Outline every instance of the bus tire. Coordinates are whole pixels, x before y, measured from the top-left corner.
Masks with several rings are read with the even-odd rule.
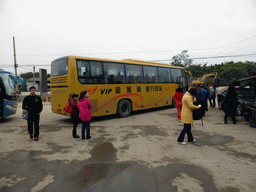
[[[130,101],[129,101],[125,99],[123,100],[122,100],[118,103],[117,112],[120,117],[125,117],[129,116],[132,110],[131,104]]]

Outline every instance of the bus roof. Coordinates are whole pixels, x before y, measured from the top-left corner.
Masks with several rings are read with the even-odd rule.
[[[53,61],[57,60],[70,57],[70,58],[79,59],[88,60],[101,61],[112,62],[116,62],[130,64],[139,64],[153,66],[165,67],[174,68],[185,69],[182,67],[176,66],[172,66],[168,64],[155,62],[149,61],[140,60],[130,59],[117,60],[109,59],[96,58],[80,56],[69,55],[71,56],[67,56],[56,59]]]
[[[13,73],[8,71],[0,70],[0,75],[2,73],[9,74],[11,78],[14,82],[15,86],[17,83],[17,82],[16,75]],[[19,76],[17,76],[21,81],[22,78],[23,81],[23,78]],[[20,78],[21,78],[21,79],[20,79]]]

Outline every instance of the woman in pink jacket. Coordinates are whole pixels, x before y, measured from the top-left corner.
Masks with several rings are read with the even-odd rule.
[[[85,91],[80,93],[80,97],[79,102],[77,106],[78,109],[80,114],[80,118],[82,122],[82,140],[84,140],[85,138],[85,127],[86,129],[86,139],[89,139],[91,138],[90,133],[90,126],[91,114],[90,110],[92,107],[92,105],[89,99],[89,92]]]

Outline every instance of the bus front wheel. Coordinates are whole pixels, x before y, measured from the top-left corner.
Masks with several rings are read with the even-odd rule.
[[[117,112],[120,117],[126,117],[130,115],[132,109],[131,107],[131,103],[127,100],[121,100],[118,105],[118,107]]]

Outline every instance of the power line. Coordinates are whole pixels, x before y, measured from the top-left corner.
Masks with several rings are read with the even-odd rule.
[[[103,53],[97,52],[99,53],[95,52],[84,53],[76,54],[62,54],[64,53],[56,54],[46,54],[42,55],[38,54],[22,54],[17,56],[25,57],[27,56],[44,57],[61,56],[68,55],[83,55],[100,54],[120,54],[143,53],[165,52],[180,51],[182,50],[180,49],[173,49],[171,50],[162,50],[158,51],[158,50],[139,51],[121,52],[107,52]],[[197,48],[187,49],[184,50],[191,50],[189,51],[198,50],[211,50],[218,49],[226,47],[240,43],[254,38],[256,37],[256,35],[250,37],[233,43],[226,45],[217,47],[207,48],[201,48],[195,49]]]
[[[233,55],[223,56],[209,57],[193,58],[190,59],[193,59],[195,60],[196,59],[204,59],[217,58],[233,57],[247,56],[256,56],[256,54],[245,54],[241,55]]]
[[[52,66],[49,64],[45,64],[33,65],[29,64],[31,65],[23,65],[19,64],[18,67],[22,67],[20,66],[25,67],[31,67],[36,66],[34,67],[48,66]],[[0,66],[7,67],[13,67],[13,65],[0,65]]]
[[[236,57],[251,56],[256,56],[256,54],[245,54],[241,55],[234,55],[220,56],[205,57],[192,58],[188,58],[194,60],[202,59],[206,59],[219,58],[232,57]],[[154,61],[170,61],[173,59],[166,59],[164,60],[151,60]]]
[[[26,69],[23,67],[19,66],[19,67],[28,72],[32,71],[27,69]]]
[[[255,54],[250,54],[234,55],[228,55],[216,56],[204,57],[192,58],[188,58],[193,60],[206,59],[221,58],[232,57],[236,57],[251,56],[256,56],[256,52]],[[20,65],[18,66],[22,68],[25,67],[34,67],[32,66],[39,67],[48,67],[52,65],[48,64],[30,65],[32,64],[28,65]],[[161,60],[151,60],[154,61],[170,61],[173,59],[163,59]],[[6,67],[13,67],[13,65],[0,65],[1,68],[1,66]]]
[[[190,50],[210,50],[222,48],[237,44],[248,40],[256,37],[256,35],[253,36],[242,40],[226,45],[217,47],[210,48],[206,48],[194,49],[187,49]],[[254,44],[253,46],[255,46]]]

